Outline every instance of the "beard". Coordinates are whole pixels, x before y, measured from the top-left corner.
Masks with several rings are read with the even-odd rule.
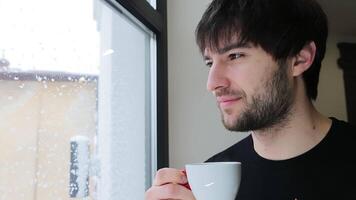
[[[224,118],[224,114],[220,107],[222,115],[222,120],[225,128],[231,131],[244,132],[254,130],[263,130],[278,126],[282,126],[288,121],[288,117],[292,106],[294,97],[293,95],[293,91],[289,82],[287,74],[287,67],[284,63],[279,65],[277,70],[272,74],[272,78],[267,81],[264,86],[265,90],[258,94],[253,95],[250,102],[247,102],[246,108],[230,123]],[[246,94],[240,91],[221,91],[218,95],[233,94],[242,96],[246,98]],[[227,111],[226,115],[227,114],[234,114]]]

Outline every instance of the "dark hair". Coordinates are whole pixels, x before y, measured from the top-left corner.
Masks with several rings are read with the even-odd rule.
[[[209,6],[203,15],[196,29],[196,41],[202,53],[207,47],[213,50],[217,50],[219,45],[229,43],[235,36],[242,44],[249,43],[261,46],[262,49],[268,53],[277,61],[285,61],[288,57],[297,55],[304,46],[309,42],[314,41],[317,49],[315,58],[313,63],[307,71],[303,73],[303,77],[306,87],[306,92],[309,98],[315,100],[317,96],[317,89],[321,64],[325,52],[328,29],[327,18],[324,12],[318,3],[313,0],[214,0]]]

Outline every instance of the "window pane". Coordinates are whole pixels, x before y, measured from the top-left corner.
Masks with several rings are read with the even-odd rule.
[[[20,1],[2,0],[0,4],[0,21],[1,25],[0,40],[0,57],[3,56],[10,62],[11,71],[25,71],[32,70],[55,71],[63,71],[76,73],[97,74],[99,65],[99,34],[96,30],[96,23],[93,19],[93,2],[89,2],[85,0],[69,1],[71,0],[55,1],[38,0],[24,1]]]
[[[69,199],[69,175],[70,141],[73,136],[80,135],[89,138],[90,151],[95,152],[95,139],[97,132],[97,85],[99,70],[100,35],[96,29],[97,25],[93,18],[93,2],[84,0],[70,1],[71,0],[54,1],[38,0],[24,1],[2,0],[0,4],[0,21],[1,25],[0,38],[0,105],[0,172],[0,199],[18,200],[23,199]]]
[[[106,182],[110,180],[111,187],[105,187],[101,188],[99,196],[104,199],[143,199],[144,192],[151,182],[151,133],[153,133],[152,120],[151,112],[156,112],[152,108],[151,94],[155,93],[151,90],[152,83],[151,74],[152,52],[155,58],[155,51],[151,51],[154,38],[153,34],[126,13],[118,13],[107,6],[103,6],[101,11],[100,28],[102,43],[101,51],[102,52],[100,77],[105,77],[105,79],[100,79],[99,102],[99,139],[101,139],[99,146],[100,156],[103,163],[110,163],[102,169],[102,181]]]
[[[85,189],[89,191],[89,199],[143,199],[144,192],[150,184],[156,161],[155,154],[156,120],[155,35],[121,8],[122,14],[101,0],[88,1],[84,0],[71,1],[67,0],[57,1],[35,0],[28,2],[24,1],[2,0],[0,4],[0,22],[2,26],[0,33],[0,101],[0,185],[0,199],[9,199],[13,200],[70,199],[70,194],[82,199]],[[81,145],[89,147],[90,171],[81,172],[89,166],[81,160],[86,152]],[[84,187],[88,177],[88,188],[82,187],[78,188],[80,177],[84,177]],[[94,167],[101,167],[96,173]]]
[[[150,3],[151,6],[155,9],[156,9],[156,0],[145,0]]]

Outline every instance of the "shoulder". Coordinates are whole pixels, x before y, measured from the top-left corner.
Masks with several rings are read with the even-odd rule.
[[[343,136],[356,138],[356,127],[353,125],[349,123],[335,118],[331,118],[332,120],[332,126],[330,131],[331,131],[339,135],[339,136]]]
[[[332,147],[333,151],[337,152],[339,152],[334,150],[337,149],[342,152],[350,152],[354,153],[355,152],[354,147],[355,142],[356,144],[356,127],[353,125],[349,123],[335,118],[331,118],[332,120],[332,125],[328,134],[327,144],[328,144]],[[348,153],[343,153],[346,154]]]
[[[253,144],[251,135],[250,135],[233,145],[223,151],[219,153],[218,153],[207,160],[206,162],[214,162],[233,161],[238,161],[240,162],[245,159],[245,158],[253,149]]]

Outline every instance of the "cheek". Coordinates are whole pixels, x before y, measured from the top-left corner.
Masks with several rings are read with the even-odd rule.
[[[260,93],[264,90],[266,81],[268,81],[267,77],[262,73],[259,71],[245,70],[247,71],[242,71],[234,76],[234,84],[233,89],[238,89],[244,92],[248,101],[250,101],[252,96],[256,95],[256,93]]]
[[[260,93],[264,91],[272,79],[273,73],[274,75],[273,67],[269,67],[268,65],[259,64],[256,64],[254,70],[251,70],[250,75],[249,73],[248,80],[247,80],[251,86],[251,92],[256,93]]]

